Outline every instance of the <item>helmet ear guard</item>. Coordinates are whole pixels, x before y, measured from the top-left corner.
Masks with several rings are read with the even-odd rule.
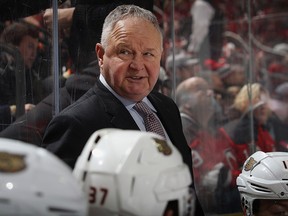
[[[88,211],[88,203],[80,186],[72,173],[71,169],[53,154],[44,149],[34,145],[10,139],[0,138],[0,215],[51,215],[60,216],[58,215],[80,216],[87,215]]]
[[[90,211],[98,215],[149,215],[162,215],[169,201],[176,200],[179,205],[178,209],[181,215],[190,207],[188,202],[191,197],[189,191],[189,187],[192,182],[190,172],[188,166],[183,162],[182,157],[178,150],[170,143],[168,143],[159,136],[153,133],[132,130],[110,129],[103,129],[97,131],[91,135],[76,163],[73,173],[83,186],[85,193],[89,197]],[[93,196],[97,193],[98,197]]]
[[[288,152],[273,152],[265,153],[261,151],[257,151],[248,158],[245,162],[243,166],[242,173],[238,176],[236,181],[241,198],[241,204],[244,212],[248,215],[253,215],[253,204],[255,200],[262,199],[288,199]]]

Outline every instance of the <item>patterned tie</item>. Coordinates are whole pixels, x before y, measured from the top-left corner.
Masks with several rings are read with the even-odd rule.
[[[148,105],[144,102],[140,101],[142,102],[137,102],[135,106],[134,107],[135,110],[143,117],[146,130],[152,132],[156,133],[160,135],[165,138],[165,135],[161,124],[159,120],[155,115]]]

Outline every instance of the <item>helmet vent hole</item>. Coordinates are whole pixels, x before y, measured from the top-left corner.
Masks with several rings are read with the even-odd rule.
[[[72,214],[71,215],[76,213],[76,211],[71,209],[65,209],[57,207],[49,207],[49,211],[57,214],[64,214],[62,215],[66,214],[64,215],[68,214]]]
[[[87,172],[88,171],[85,171],[83,172],[82,181],[85,181],[86,180]]]
[[[94,143],[97,144],[101,138],[102,137],[98,135],[95,139]],[[92,150],[90,150],[87,160],[88,161],[90,161],[92,154]],[[92,149],[93,149],[93,148],[92,147]]]
[[[130,195],[133,196],[135,184],[135,177],[133,177],[131,181]]]
[[[282,161],[285,169],[288,169],[287,166],[286,161]]]
[[[95,139],[95,143],[98,143],[101,137],[98,135]]]
[[[92,151],[90,151],[88,156],[87,161],[90,161],[92,155]]]
[[[140,165],[142,158],[142,152],[140,152],[137,158],[137,161]]]
[[[251,183],[251,187],[256,190],[259,191],[263,192],[270,193],[271,191],[269,188],[265,187],[262,186],[257,184]]]

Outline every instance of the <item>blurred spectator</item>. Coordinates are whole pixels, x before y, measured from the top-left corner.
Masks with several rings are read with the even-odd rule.
[[[232,86],[236,86],[241,87],[246,83],[247,79],[246,74],[245,67],[239,64],[230,64],[232,65],[227,65],[222,67],[215,72],[218,73],[226,89],[227,88]]]
[[[189,36],[191,33],[191,18],[190,11],[191,5],[193,1],[181,0],[175,0],[172,4],[172,1],[154,0],[154,11],[158,15],[158,19],[163,29],[164,48],[163,57],[164,61],[171,53],[177,54],[183,50],[186,50],[188,45],[189,40]],[[174,7],[172,10],[172,5],[174,3]],[[172,13],[173,10],[173,15]]]
[[[288,43],[279,43],[274,46],[273,49],[274,54],[267,55],[265,55],[269,57],[266,57],[268,64],[267,68],[268,72],[268,83],[271,90],[272,91],[274,91],[276,87],[284,82],[288,82]]]
[[[226,131],[230,136],[233,141],[235,150],[237,154],[237,158],[240,170],[245,161],[252,152],[251,146],[255,144],[255,149],[267,152],[275,151],[275,136],[273,126],[271,122],[274,117],[271,112],[268,106],[269,96],[269,92],[261,84],[257,83],[244,85],[236,96],[234,101],[233,108],[239,113],[239,117],[232,121],[226,124],[224,127]]]
[[[223,123],[233,120],[233,119],[238,117],[237,112],[236,113],[234,108],[233,110],[231,107],[233,105],[235,97],[246,82],[246,75],[244,66],[243,66],[239,64],[226,64],[213,72],[218,75],[223,85],[219,92],[218,102],[221,105],[223,117],[222,119]]]
[[[38,39],[38,31],[34,27],[30,25],[25,23],[15,22],[5,28],[1,36],[1,42],[7,45],[12,47],[15,51],[20,53],[20,57],[23,62],[23,67],[15,64],[16,60],[14,55],[5,52],[1,54],[1,67],[2,67],[0,79],[0,104],[3,105],[16,106],[16,98],[22,97],[24,98],[25,108],[24,106],[26,112],[30,110],[39,102],[41,95],[41,84],[38,76],[33,67],[37,55]],[[23,90],[26,92],[17,92],[16,90],[19,85],[23,86]],[[12,118],[14,121],[15,114],[14,112],[11,112]],[[18,109],[21,109],[18,107],[14,107],[14,111]],[[17,78],[18,82],[15,82]],[[22,95],[16,95],[20,93]],[[18,80],[17,76],[20,77]]]
[[[274,131],[277,151],[288,151],[288,136],[287,132],[288,128],[288,82],[285,82],[277,87],[274,92],[271,99],[269,101],[269,107],[274,114],[278,117],[274,119],[273,124],[275,129]]]
[[[193,77],[187,79],[179,84],[176,91],[176,102],[179,108],[183,126],[183,131],[192,153],[193,163],[194,178],[196,189],[199,199],[207,213],[220,213],[237,212],[240,208],[238,197],[238,193],[235,186],[235,180],[239,173],[236,161],[235,154],[231,148],[230,139],[227,139],[226,133],[221,130],[214,124],[213,119],[216,112],[215,101],[213,97],[213,92],[208,83],[202,77]]]
[[[37,53],[38,37],[39,37],[38,32],[33,26],[29,26],[28,24],[16,22],[12,24],[6,27],[6,28],[1,36],[1,42],[8,44],[13,45],[18,48],[23,58],[25,66],[27,69],[31,69],[36,57]]]
[[[233,108],[233,104],[236,96],[239,92],[241,88],[240,86],[232,86],[225,88],[223,92],[221,92],[221,98],[217,100],[221,106],[222,110],[222,124],[224,124],[235,119],[239,118],[239,111],[238,111]]]
[[[207,81],[209,85],[213,92],[213,101],[214,111],[213,120],[213,124],[217,125],[221,125],[223,121],[224,118],[223,114],[223,110],[222,103],[224,91],[225,91],[222,80],[221,79],[218,74],[210,70],[201,70],[203,71],[199,72],[198,77],[205,79],[206,83]]]
[[[224,15],[221,0],[196,0],[192,5],[191,9],[192,23],[192,31],[188,48],[188,51],[195,54],[199,58],[201,66],[207,58],[217,62],[221,55],[222,51],[223,42],[224,22]]]
[[[176,86],[181,82],[188,78],[195,76],[199,71],[199,61],[197,58],[193,58],[192,56],[188,54],[184,51],[183,51],[173,56],[174,55],[169,55],[166,60],[165,68],[168,76],[171,80],[176,80]],[[175,67],[175,75],[173,72]]]
[[[213,116],[215,111],[213,105],[213,90],[209,86],[209,85],[203,78],[197,77],[192,77],[187,79],[179,84],[176,90],[176,102],[179,108],[181,116],[183,127],[184,134],[186,138],[188,144],[192,142],[195,138],[197,133],[200,129],[209,129],[209,125],[210,121]]]
[[[283,122],[288,123],[288,82],[285,82],[278,86],[277,87],[274,92],[270,101],[269,106],[270,108]]]

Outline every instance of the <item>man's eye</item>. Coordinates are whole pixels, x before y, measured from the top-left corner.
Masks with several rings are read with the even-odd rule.
[[[126,55],[132,54],[131,53],[131,52],[127,50],[121,50],[120,53]]]
[[[154,56],[152,53],[148,52],[143,54],[146,56]]]

